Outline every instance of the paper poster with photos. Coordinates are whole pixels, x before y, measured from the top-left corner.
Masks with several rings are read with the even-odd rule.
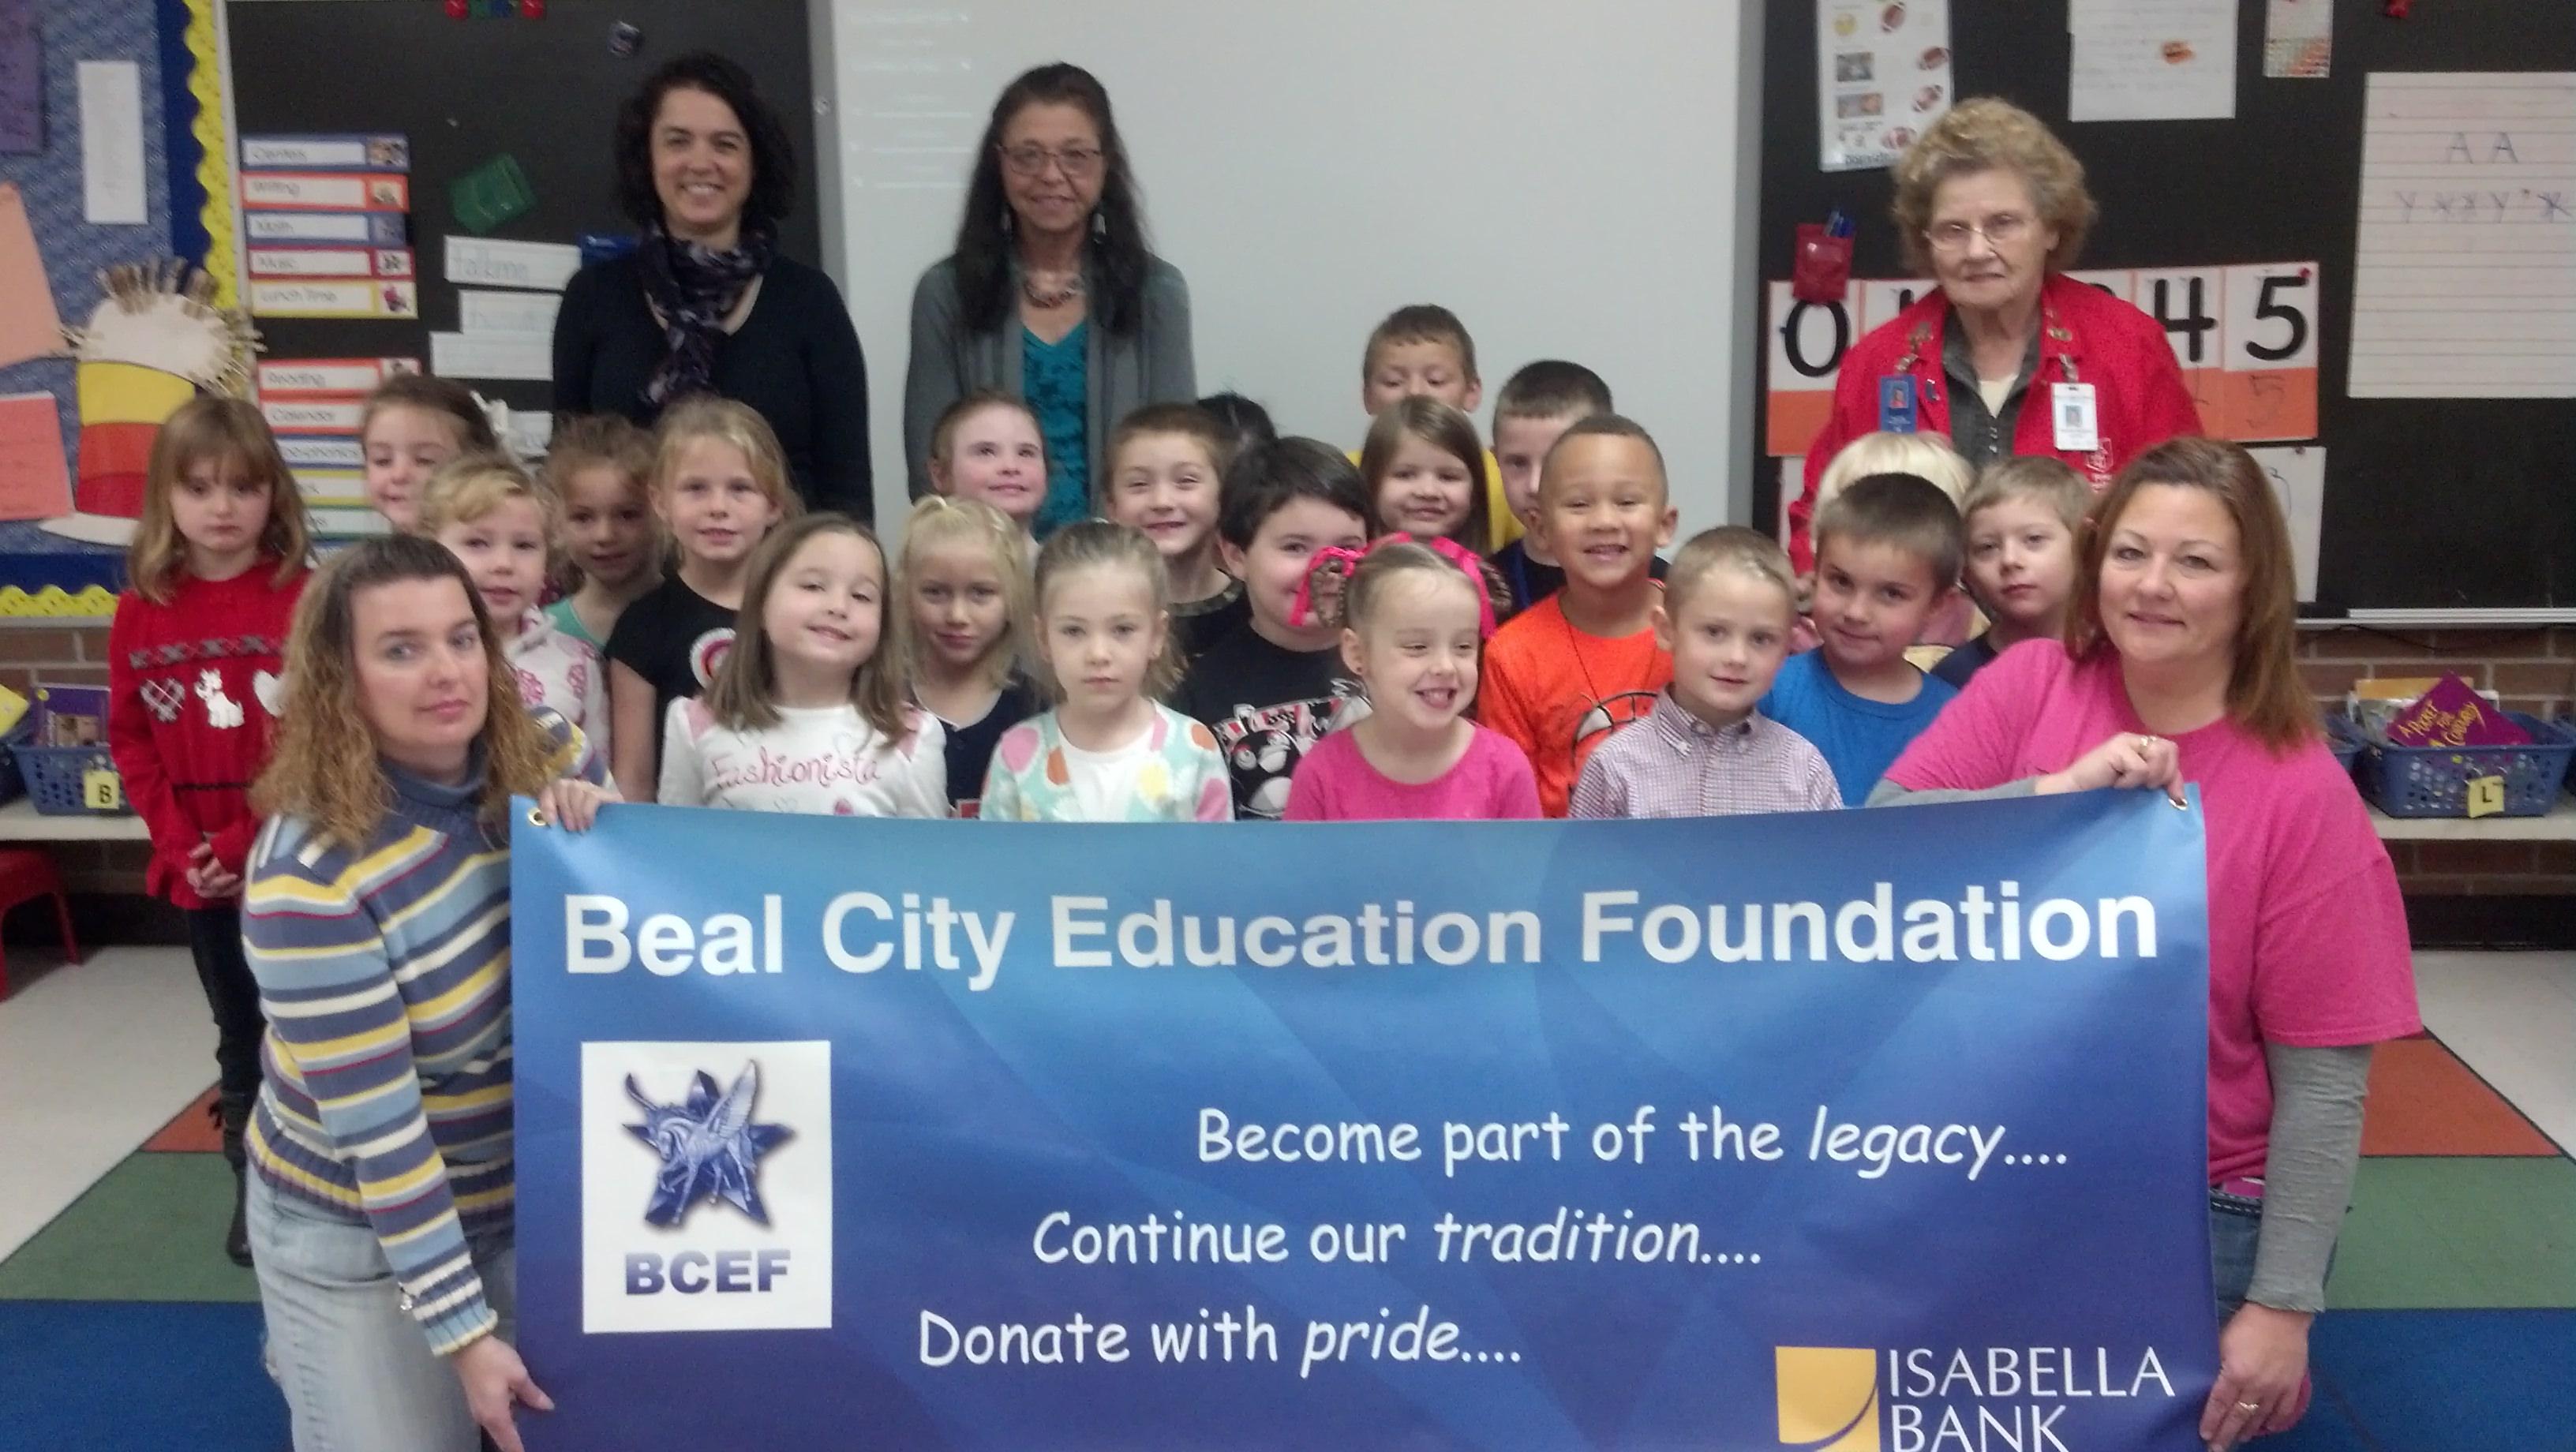
[[[1829,172],[1885,167],[1950,106],[1955,96],[1947,0],[1824,0],[1817,8],[1821,169]]]

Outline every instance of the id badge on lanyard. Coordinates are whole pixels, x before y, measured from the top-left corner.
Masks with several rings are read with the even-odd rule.
[[[2051,389],[2051,413],[2054,448],[2061,453],[2089,453],[2099,448],[2099,429],[2095,384],[2079,382],[2058,382]]]
[[[1879,381],[1878,429],[1882,432],[1908,434],[1917,432],[1919,427],[1918,387],[1916,379],[1909,374],[1901,373],[1883,376]]]

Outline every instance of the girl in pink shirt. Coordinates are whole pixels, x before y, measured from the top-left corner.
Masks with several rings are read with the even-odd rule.
[[[1338,591],[1344,659],[1366,686],[1370,710],[1359,722],[1318,742],[1297,767],[1283,815],[1291,821],[1535,819],[1541,815],[1531,763],[1510,739],[1465,719],[1478,685],[1480,648],[1495,626],[1493,584],[1475,556],[1446,539],[1423,543],[1398,533],[1382,539],[1354,562],[1349,551],[1321,551],[1314,576],[1347,571]]]
[[[2214,1278],[2222,1319],[2220,1375],[2203,1411],[2200,1436],[2217,1449],[2294,1425],[2305,1406],[2308,1326],[2322,1306],[2326,1266],[2356,1172],[2370,1045],[2419,1030],[2406,921],[2390,862],[2350,781],[2329,756],[2293,660],[2295,591],[2286,525],[2259,466],[2236,445],[2189,437],[2155,447],[2129,465],[2094,510],[2065,643],[2027,640],[1988,665],[1892,767],[1870,804],[2122,787],[2171,791],[2196,783],[2206,818],[2210,977],[2208,1118]]]

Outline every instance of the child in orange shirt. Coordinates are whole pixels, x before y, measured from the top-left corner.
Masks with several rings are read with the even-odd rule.
[[[1487,648],[1481,717],[1484,724],[1514,739],[1531,758],[1545,815],[1564,818],[1574,784],[1589,753],[1611,730],[1647,715],[1672,674],[1670,654],[1656,641],[1652,620],[1660,589],[1650,574],[1657,549],[1671,542],[1676,524],[1660,451],[1643,428],[1618,414],[1584,418],[1569,427],[1546,458],[1533,527],[1567,574],[1565,586],[1499,630]]]

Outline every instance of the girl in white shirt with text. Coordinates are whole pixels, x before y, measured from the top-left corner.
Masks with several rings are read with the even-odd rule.
[[[812,814],[938,818],[948,814],[943,729],[935,718],[906,699],[903,665],[887,628],[886,557],[870,531],[843,515],[828,513],[801,518],[772,532],[750,562],[735,642],[703,695],[672,702],[665,723],[657,799],[664,804]]]

